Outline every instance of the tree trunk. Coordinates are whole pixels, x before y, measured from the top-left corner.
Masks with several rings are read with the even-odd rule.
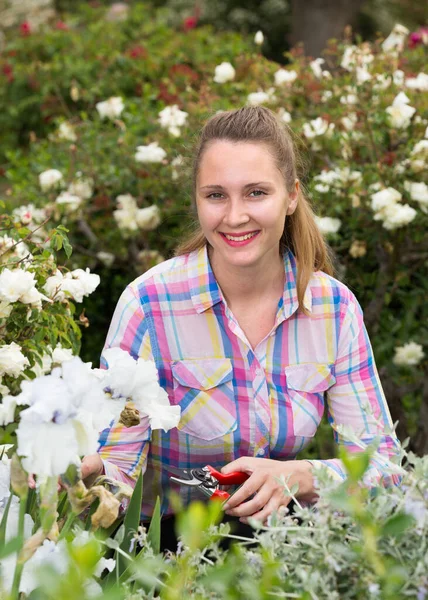
[[[340,38],[346,25],[353,25],[354,20],[360,10],[364,0],[291,0],[291,32],[289,40],[291,47],[303,41],[305,54],[315,58],[319,56],[330,38]]]

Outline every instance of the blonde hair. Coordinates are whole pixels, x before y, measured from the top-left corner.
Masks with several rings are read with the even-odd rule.
[[[216,114],[206,122],[201,132],[194,155],[192,179],[192,188],[193,204],[196,205],[196,193],[197,179],[201,161],[204,152],[210,144],[217,140],[227,140],[233,142],[259,142],[269,146],[278,168],[283,175],[287,191],[290,193],[294,191],[297,177],[297,163],[299,159],[293,141],[291,131],[272,111],[264,107],[245,107]],[[303,304],[304,295],[312,273],[321,270],[332,275],[333,267],[328,248],[315,222],[313,210],[300,187],[297,207],[294,213],[286,217],[284,229],[280,242],[281,255],[290,249],[296,258],[297,264],[297,292],[300,309],[307,314]],[[207,241],[199,225],[180,242],[174,255],[186,254],[200,249],[206,245]]]

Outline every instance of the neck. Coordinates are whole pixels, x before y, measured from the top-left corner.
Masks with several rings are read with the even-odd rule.
[[[278,253],[274,259],[270,256],[256,265],[251,265],[251,267],[243,267],[231,265],[220,260],[210,247],[208,247],[211,266],[217,281],[227,302],[230,307],[234,304],[243,301],[247,303],[265,296],[270,296],[274,293],[278,298],[282,296],[284,287],[284,269],[282,256]]]

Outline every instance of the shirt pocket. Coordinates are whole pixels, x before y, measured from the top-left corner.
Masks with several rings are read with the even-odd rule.
[[[233,385],[233,367],[230,359],[197,359],[193,360],[184,360],[172,362],[172,369],[174,389],[174,398],[173,403],[179,405],[181,409],[181,418],[177,428],[183,432],[205,440],[212,440],[230,433],[236,429],[237,417]]]
[[[336,381],[332,371],[332,366],[324,363],[301,363],[303,364],[288,365],[285,369],[287,388],[288,393],[291,403],[293,418],[294,435],[306,437],[310,437],[315,434],[322,417],[324,409],[324,394]]]

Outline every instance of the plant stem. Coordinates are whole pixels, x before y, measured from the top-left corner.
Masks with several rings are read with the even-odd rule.
[[[69,517],[68,515],[67,519],[62,528],[58,539],[60,540],[63,539],[70,529],[77,515],[73,512],[70,512]]]
[[[24,528],[26,509],[27,499],[27,495],[20,497],[19,517],[18,524],[18,537],[21,542],[22,547],[24,540]],[[11,597],[13,600],[19,598],[19,589],[22,572],[24,564],[19,560],[19,554],[15,569],[12,587]]]

